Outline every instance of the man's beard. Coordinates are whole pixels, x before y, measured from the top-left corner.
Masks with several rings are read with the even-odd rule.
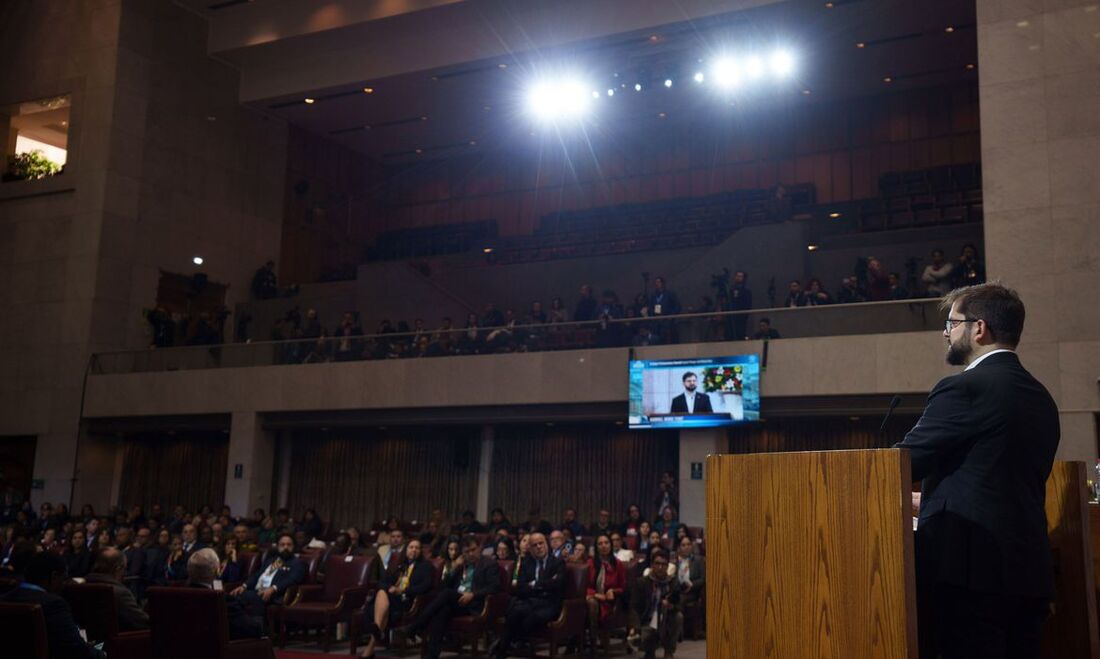
[[[946,360],[948,364],[957,366],[966,364],[968,359],[974,350],[968,336],[967,338],[954,343],[949,344],[946,356]]]

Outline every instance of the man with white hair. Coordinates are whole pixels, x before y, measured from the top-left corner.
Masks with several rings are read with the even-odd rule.
[[[187,563],[187,570],[189,582],[188,587],[214,589],[214,583],[220,568],[220,561],[215,551],[209,548],[202,548],[192,554]],[[263,637],[263,623],[261,619],[249,615],[236,597],[226,597],[226,605],[230,640]]]

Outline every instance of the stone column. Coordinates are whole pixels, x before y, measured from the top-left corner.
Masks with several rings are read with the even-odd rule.
[[[232,412],[228,454],[225,500],[235,515],[246,516],[256,508],[271,509],[271,491],[276,443],[274,434],[263,429],[260,415],[252,411]],[[239,477],[236,470],[239,464],[240,470]]]
[[[490,425],[482,426],[478,477],[477,500],[475,513],[478,520],[486,524],[489,517],[489,496],[490,478],[495,435],[495,427]]]
[[[679,472],[677,480],[680,500],[679,520],[682,524],[693,526],[705,526],[705,467],[702,480],[692,480],[692,463],[705,463],[707,455],[727,452],[727,434],[723,428],[691,429],[681,430],[679,434]]]

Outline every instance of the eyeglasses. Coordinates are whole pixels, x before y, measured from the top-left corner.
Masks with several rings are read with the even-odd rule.
[[[945,320],[945,331],[950,332],[953,328],[962,323],[970,323],[977,322],[981,319],[953,319],[949,318]]]

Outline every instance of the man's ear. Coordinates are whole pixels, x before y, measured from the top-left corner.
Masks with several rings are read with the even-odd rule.
[[[974,323],[975,327],[975,333],[974,338],[975,342],[982,345],[994,343],[992,332],[985,320],[980,319]]]

